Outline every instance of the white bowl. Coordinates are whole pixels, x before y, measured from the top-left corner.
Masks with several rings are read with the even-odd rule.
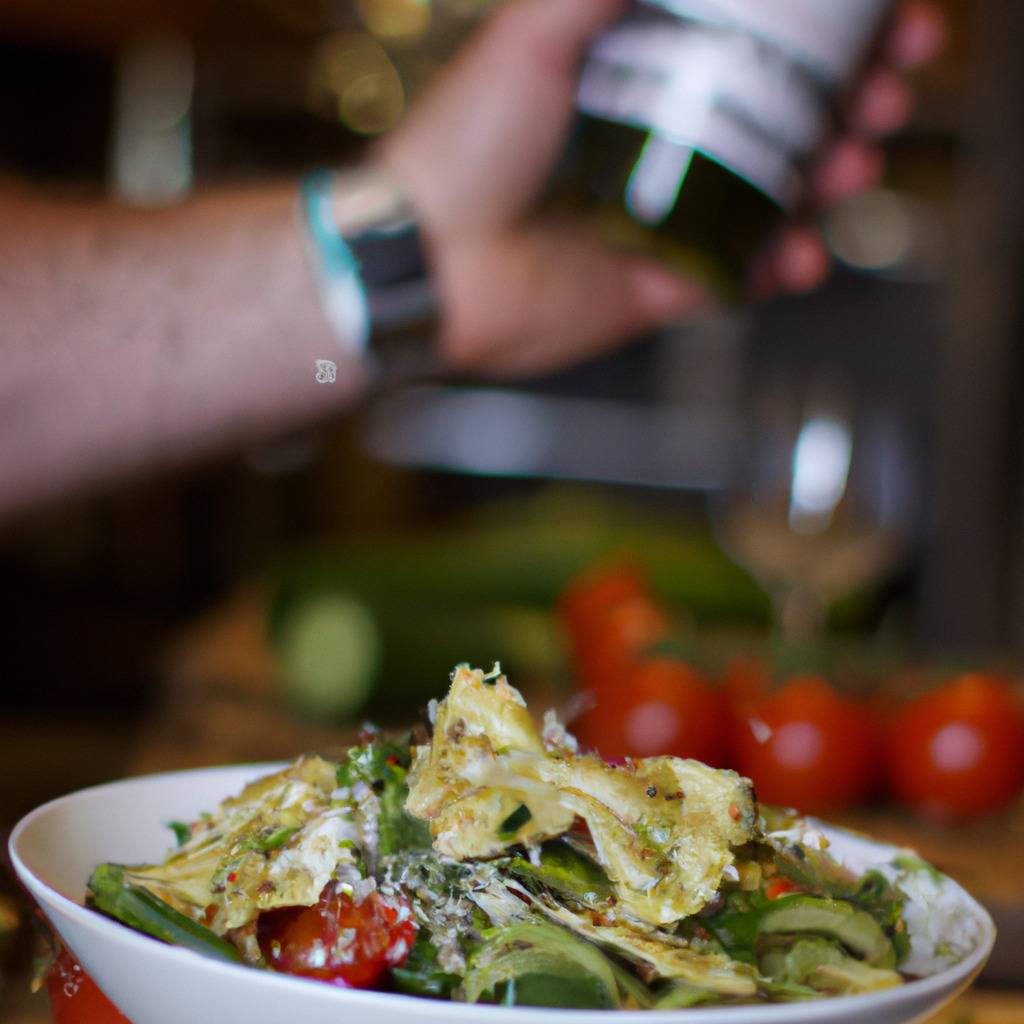
[[[940,903],[960,921],[959,935],[970,936],[970,949],[960,962],[928,977],[883,992],[804,1003],[698,1008],[666,1012],[623,1011],[616,1013],[478,1006],[388,994],[337,989],[320,983],[218,962],[147,938],[82,906],[87,877],[99,862],[151,862],[162,858],[172,842],[166,821],[193,819],[274,766],[263,765],[199,770],[136,778],[84,790],[48,803],[26,816],[13,831],[9,846],[15,869],[60,934],[104,991],[134,1024],[182,1024],[183,1020],[219,1024],[341,1024],[373,1020],[373,1024],[412,1024],[432,1021],[516,1024],[556,1020],[561,1024],[606,1024],[611,1018],[622,1024],[678,1024],[684,1019],[695,1024],[816,1024],[909,1024],[931,1015],[973,981],[990,954],[996,933],[988,913],[951,880],[942,879]],[[902,851],[823,825],[835,855],[858,870],[889,861]]]

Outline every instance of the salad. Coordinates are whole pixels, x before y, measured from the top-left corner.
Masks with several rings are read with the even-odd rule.
[[[661,757],[611,764],[584,752],[550,711],[537,726],[521,696],[497,668],[490,674],[459,665],[446,698],[429,706],[429,730],[395,743],[369,729],[339,762],[308,755],[249,786],[194,822],[172,824],[180,845],[161,864],[97,866],[87,886],[93,908],[153,937],[214,957],[345,987],[371,988],[466,1002],[577,1008],[677,1008],[706,1004],[804,1000],[887,989],[929,969],[911,949],[902,874],[879,870],[857,877],[829,857],[827,838],[810,822],[793,813],[757,806],[749,779],[693,761]],[[917,865],[906,877],[929,875]]]

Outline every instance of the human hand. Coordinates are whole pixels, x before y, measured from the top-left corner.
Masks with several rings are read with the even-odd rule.
[[[579,64],[592,40],[624,11],[628,0],[508,0],[380,149],[380,159],[404,184],[419,211],[438,278],[444,310],[441,350],[449,365],[499,374],[541,373],[608,349],[625,338],[710,306],[711,299],[698,282],[677,275],[646,257],[614,250],[583,225],[532,216],[533,205],[559,155],[572,117]],[[873,185],[883,166],[876,139],[905,123],[913,102],[902,72],[931,58],[943,44],[944,24],[929,2],[910,0],[893,28],[882,65],[872,70],[848,105],[848,134],[835,144],[812,174],[813,203],[823,207]],[[759,293],[807,290],[819,284],[829,270],[826,253],[817,235],[805,228],[787,228],[755,272]]]

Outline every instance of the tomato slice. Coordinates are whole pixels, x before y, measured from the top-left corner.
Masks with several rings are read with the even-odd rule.
[[[70,951],[62,943],[47,973],[45,982],[51,1009],[53,1024],[131,1024],[128,1020],[102,992]]]
[[[408,902],[401,896],[385,897],[374,891],[358,904],[336,882],[330,882],[322,892],[319,902],[312,907],[283,908],[261,914],[257,923],[257,937],[260,948],[269,965],[275,970],[318,980],[342,987],[369,988],[379,983],[389,968],[400,966],[408,956],[417,931]]]

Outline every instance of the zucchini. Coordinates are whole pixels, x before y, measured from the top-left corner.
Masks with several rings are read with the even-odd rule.
[[[654,589],[668,602],[685,607],[696,619],[765,621],[767,605],[762,593],[744,572],[729,562],[706,533],[688,536],[659,525],[648,528],[568,521],[511,526],[483,526],[419,538],[296,552],[269,574],[268,637],[293,706],[318,718],[343,718],[366,712],[383,719],[430,699],[442,690],[454,663],[491,664],[497,661],[519,678],[559,676],[566,664],[559,625],[552,612],[566,584],[594,562],[626,553],[647,567]]]
[[[343,720],[365,712],[380,720],[408,720],[409,710],[423,704],[446,688],[453,665],[460,662],[491,665],[498,661],[517,677],[556,676],[564,661],[553,615],[534,610],[369,599],[356,591],[279,592],[272,607],[270,639],[285,697],[295,710],[320,720]]]
[[[685,606],[701,619],[765,621],[769,612],[767,599],[749,575],[727,559],[707,532],[689,533],[659,525],[615,525],[574,521],[509,526],[488,526],[448,531],[417,539],[313,549],[294,553],[271,573],[272,586],[307,591],[320,589],[350,591],[370,601],[438,602],[450,605],[514,605],[551,609],[571,577],[600,560],[626,553],[646,567],[655,590],[668,602]]]

